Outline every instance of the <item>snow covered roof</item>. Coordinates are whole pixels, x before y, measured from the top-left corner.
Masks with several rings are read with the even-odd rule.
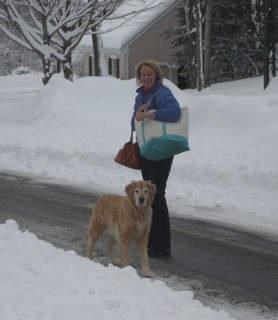
[[[176,6],[182,0],[125,0],[117,9],[113,15],[109,17],[109,20],[105,20],[102,24],[101,29],[102,33],[103,47],[108,48],[120,49],[126,47],[150,27],[159,19],[160,19]],[[91,37],[85,36],[82,44],[85,45],[91,45]],[[125,15],[132,12],[132,15],[124,16]],[[119,16],[121,18],[112,19]],[[89,38],[87,41],[85,38]]]

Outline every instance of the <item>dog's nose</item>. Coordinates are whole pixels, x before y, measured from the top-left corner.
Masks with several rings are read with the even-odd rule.
[[[142,197],[139,198],[139,203],[140,205],[144,205],[145,199]]]

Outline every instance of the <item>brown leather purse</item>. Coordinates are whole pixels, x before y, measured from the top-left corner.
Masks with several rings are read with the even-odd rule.
[[[115,162],[122,165],[133,169],[140,170],[140,152],[139,147],[137,142],[133,142],[133,132],[131,129],[131,132],[130,141],[124,144],[124,145],[119,151],[115,158],[114,157]]]

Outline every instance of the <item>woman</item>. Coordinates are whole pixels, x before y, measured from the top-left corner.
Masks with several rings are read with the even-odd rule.
[[[136,69],[136,78],[137,84],[141,86],[136,90],[137,94],[134,107],[134,112],[131,121],[132,130],[135,130],[134,118],[138,121],[149,118],[159,121],[168,122],[174,122],[178,121],[181,115],[180,105],[168,87],[163,84],[163,78],[161,68],[155,61],[149,60],[140,62]],[[157,161],[151,161],[141,156],[141,172],[144,180],[150,180],[157,186],[157,191],[152,205],[153,211],[153,215],[151,228],[149,236],[148,249],[148,253],[150,257],[171,256],[171,246],[170,223],[168,209],[165,194],[166,185],[173,161],[173,157]]]

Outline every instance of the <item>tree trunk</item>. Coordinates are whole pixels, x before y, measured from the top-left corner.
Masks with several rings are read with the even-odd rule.
[[[264,15],[264,72],[264,90],[269,85],[270,81],[270,73],[274,78],[276,75],[276,51],[277,31],[276,20],[277,10],[275,0],[265,0]]]
[[[188,72],[190,80],[191,85],[191,89],[195,89],[197,86],[197,81],[196,60],[196,49],[195,51],[196,45],[196,35],[195,26],[194,11],[195,5],[194,1],[190,0],[186,0],[185,13],[187,29],[188,36],[189,40],[188,51],[188,64],[189,72]]]
[[[50,80],[52,75],[51,68],[51,62],[50,58],[44,58],[43,61],[43,74],[44,72],[43,78],[42,80],[44,85],[46,85],[49,81]]]
[[[73,81],[73,71],[71,55],[70,54],[67,58],[66,56],[67,61],[64,63],[63,64],[63,68],[64,78],[68,80]]]
[[[41,54],[43,66],[43,74],[44,72],[43,79],[43,84],[46,85],[49,81],[52,76],[51,63],[51,61],[50,56],[45,56],[44,52],[43,54]],[[50,38],[48,34],[47,21],[45,16],[42,17],[43,36],[43,42],[44,46],[49,46],[50,42]]]
[[[202,89],[203,68],[203,55],[202,36],[202,17],[200,7],[200,0],[197,0],[196,5],[196,25],[197,29],[196,44],[197,66],[197,87],[198,91],[201,91]]]
[[[65,60],[64,61],[60,61],[62,64],[63,68],[64,78],[68,80],[73,81],[73,73],[72,60],[72,56],[71,52],[66,49],[70,47],[72,43],[71,38],[67,39],[67,37],[63,39],[63,44],[62,49],[65,54],[66,50],[67,52],[64,56]],[[68,27],[67,25],[63,25],[62,29],[65,34],[69,34],[70,32],[74,31],[75,27],[73,26]],[[72,3],[68,0],[66,0],[65,4],[65,8],[66,12],[67,12],[66,17],[70,17],[70,11],[69,9]]]
[[[212,27],[212,0],[208,0],[207,3],[206,8],[205,29],[205,38],[204,67],[204,88],[210,87],[211,83],[210,66],[211,68],[211,47]]]
[[[270,80],[269,73],[269,68],[270,66],[269,61],[270,48],[269,33],[269,16],[270,4],[270,0],[265,0],[264,17],[264,88],[265,90],[268,85]]]
[[[100,58],[100,50],[98,41],[98,37],[97,32],[96,34],[97,28],[95,27],[91,29],[92,33],[92,40],[94,56],[94,66],[95,76],[101,76],[102,74],[101,75]]]
[[[272,12],[271,19],[271,42],[272,60],[272,76],[275,77],[276,77],[276,53],[277,35],[277,25],[276,21],[277,15],[277,10],[276,3],[274,3],[278,0],[271,0],[271,7]]]

